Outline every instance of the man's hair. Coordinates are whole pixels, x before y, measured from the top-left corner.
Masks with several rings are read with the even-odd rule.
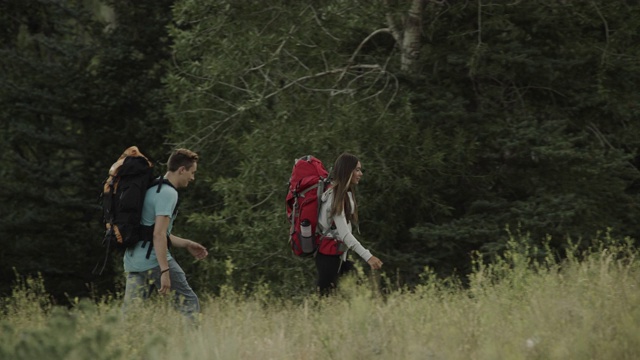
[[[168,160],[167,166],[169,171],[173,172],[178,170],[180,167],[184,166],[187,170],[190,169],[193,164],[198,161],[198,154],[190,150],[181,148],[182,149],[177,149],[172,152]]]

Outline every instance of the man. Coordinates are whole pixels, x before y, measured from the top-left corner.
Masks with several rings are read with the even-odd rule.
[[[136,299],[147,299],[155,288],[163,295],[173,293],[176,306],[183,314],[191,317],[200,311],[200,307],[198,298],[189,285],[184,272],[177,262],[173,258],[169,250],[169,241],[172,248],[186,248],[192,256],[199,260],[205,258],[208,254],[207,249],[200,244],[171,234],[173,223],[177,214],[178,193],[176,189],[187,187],[194,179],[197,168],[198,155],[194,152],[186,149],[177,149],[170,155],[167,166],[168,170],[161,185],[151,186],[146,193],[143,206],[141,224],[153,229],[152,242],[140,241],[133,247],[126,250],[124,256],[124,269],[127,274],[123,308],[125,309]],[[148,248],[153,245],[153,249]]]

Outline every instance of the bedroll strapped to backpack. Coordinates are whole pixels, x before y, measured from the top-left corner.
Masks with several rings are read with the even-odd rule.
[[[101,195],[104,225],[106,231],[102,242],[106,249],[106,255],[100,274],[104,270],[110,251],[115,250],[121,251],[136,244],[139,240],[151,240],[153,235],[153,227],[145,227],[140,224],[142,209],[146,192],[153,180],[153,163],[144,156],[136,146],[130,146],[111,167],[108,174],[108,178],[104,181]]]
[[[329,174],[320,160],[310,155],[295,160],[289,184],[289,188],[286,198],[286,211],[290,226],[289,244],[294,255],[304,257],[314,256],[320,244],[327,240],[337,242],[321,233],[318,227],[318,217],[322,203],[321,201],[322,195],[330,186]]]

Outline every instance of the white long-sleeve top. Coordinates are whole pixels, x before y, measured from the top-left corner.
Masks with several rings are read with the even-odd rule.
[[[342,241],[348,249],[356,252],[363,260],[368,261],[372,256],[371,252],[362,246],[352,233],[352,224],[346,220],[344,211],[331,217],[331,205],[333,201],[333,189],[328,189],[323,195],[321,199],[322,203],[318,220],[318,224],[321,232],[331,237]],[[351,192],[347,192],[350,203],[350,208],[353,213],[355,206],[353,196]],[[341,256],[343,260],[346,260],[347,250]],[[335,229],[330,229],[332,223],[335,223]]]

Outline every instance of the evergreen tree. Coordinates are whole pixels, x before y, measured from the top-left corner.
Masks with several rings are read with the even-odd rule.
[[[0,162],[5,182],[0,191],[3,206],[0,210],[0,238],[2,242],[2,292],[7,291],[14,267],[20,275],[41,272],[50,291],[60,300],[65,301],[64,293],[72,296],[89,294],[91,282],[98,286],[98,290],[113,289],[113,272],[108,270],[102,278],[92,275],[93,268],[105,256],[100,244],[103,232],[98,197],[110,166],[128,146],[136,144],[153,157],[164,153],[162,146],[167,123],[163,115],[163,100],[160,90],[164,62],[168,57],[168,42],[165,27],[170,18],[169,2],[112,2],[108,8],[96,3],[95,9],[71,1],[33,1],[28,3],[9,1],[0,5],[4,44],[0,61],[2,81],[0,89],[2,152]]]

